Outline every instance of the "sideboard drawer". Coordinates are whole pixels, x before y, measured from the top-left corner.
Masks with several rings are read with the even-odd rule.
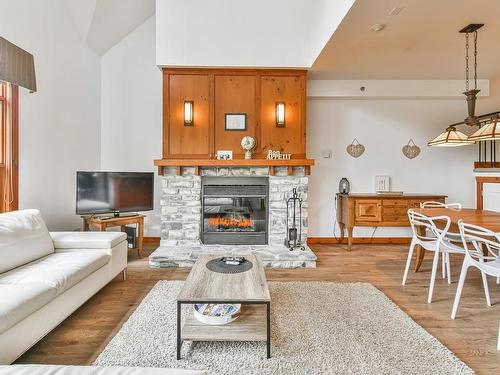
[[[387,206],[383,206],[382,209],[382,214],[384,218],[387,215],[397,215],[406,216],[407,214],[407,207],[405,206],[393,206],[389,207]]]
[[[420,208],[420,204],[424,202],[424,200],[411,200],[409,203],[409,208]]]
[[[420,208],[420,204],[426,202],[430,201],[428,200],[411,200],[409,203],[409,208]],[[444,198],[438,198],[436,199],[431,200],[437,202],[445,203],[445,202]]]
[[[392,207],[396,206],[403,207],[408,207],[408,200],[406,199],[386,199],[382,200],[382,205],[385,207]]]
[[[383,216],[383,222],[389,224],[396,226],[400,226],[402,225],[404,226],[409,225],[409,220],[407,215],[385,215],[387,216]]]

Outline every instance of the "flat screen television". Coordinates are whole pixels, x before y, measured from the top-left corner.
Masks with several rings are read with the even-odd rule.
[[[154,174],[147,172],[108,172],[86,171],[77,171],[76,211],[77,215],[101,214],[112,213],[116,216],[123,212],[127,212],[148,211],[153,209],[154,191]]]

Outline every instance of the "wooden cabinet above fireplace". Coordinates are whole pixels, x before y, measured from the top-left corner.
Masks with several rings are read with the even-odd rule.
[[[243,151],[240,144],[242,138],[247,135],[254,137],[257,142],[253,157],[257,159],[264,159],[268,150],[279,150],[284,153],[291,153],[293,158],[306,158],[306,70],[233,69],[166,68],[163,71],[163,159],[215,159],[217,150],[232,150],[235,159],[243,159]],[[225,114],[246,113],[246,130],[225,130]],[[285,104],[285,125],[281,127],[276,126],[276,106],[277,102]],[[191,125],[185,124],[184,102],[193,102],[193,121]]]

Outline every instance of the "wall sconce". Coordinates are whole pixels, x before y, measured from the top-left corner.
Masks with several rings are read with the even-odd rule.
[[[276,126],[279,127],[284,127],[285,125],[285,103],[283,102],[277,102],[276,105]]]
[[[193,126],[194,102],[193,104],[193,101],[184,101],[184,125],[187,126]]]

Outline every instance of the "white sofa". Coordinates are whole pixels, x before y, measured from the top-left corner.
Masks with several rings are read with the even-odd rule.
[[[123,271],[124,279],[127,265],[127,251],[126,234],[119,232],[49,232],[38,210],[23,210],[0,215],[0,364],[7,364],[11,363],[42,338],[115,277]]]

